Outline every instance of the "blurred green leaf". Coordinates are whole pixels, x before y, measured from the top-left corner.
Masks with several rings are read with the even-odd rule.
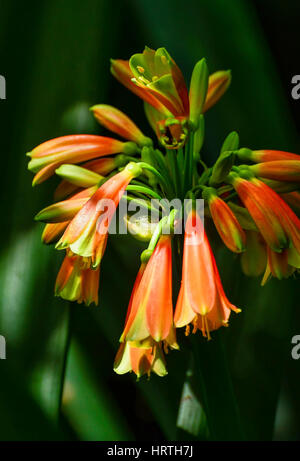
[[[68,357],[62,407],[63,412],[67,417],[72,427],[81,439],[86,441],[109,440],[119,441],[122,440],[132,440],[132,436],[115,401],[114,397],[107,388],[102,388],[101,383],[95,381],[93,373],[90,369],[78,344],[74,341],[72,341]]]

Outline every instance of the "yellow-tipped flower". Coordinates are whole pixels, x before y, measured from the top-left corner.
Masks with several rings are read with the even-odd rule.
[[[132,141],[136,143],[141,146],[148,145],[152,145],[151,139],[146,137],[131,119],[120,110],[112,106],[103,104],[92,106],[91,109],[95,117],[100,124],[109,130],[117,134],[127,140]]]
[[[28,165],[28,170],[37,173],[33,181],[33,185],[39,184],[47,179],[54,174],[55,170],[63,163],[80,163],[84,161],[118,153],[134,153],[136,150],[136,145],[130,142],[122,142],[111,138],[93,135],[71,135],[57,138],[43,143],[27,154],[31,159]]]
[[[73,253],[69,252],[65,257],[57,277],[55,285],[55,295],[70,301],[76,301],[80,303],[84,302],[87,306],[93,303],[97,306],[98,302],[99,272],[99,267],[95,270],[90,269],[89,264],[85,259],[72,254]]]
[[[151,371],[161,377],[167,375],[167,373],[164,356],[161,343],[157,343],[153,339],[149,338],[142,341],[127,341],[121,344],[117,353],[114,364],[114,371],[118,374],[124,374],[132,371],[136,374],[138,378],[146,374],[150,376]]]
[[[91,259],[91,265],[95,268],[100,264],[105,248],[109,225],[115,212],[124,191],[132,179],[141,173],[141,168],[136,164],[130,163],[124,170],[111,178],[101,186],[77,213],[68,226],[56,247],[58,249],[70,248],[73,253]],[[108,200],[110,205],[108,207]]]

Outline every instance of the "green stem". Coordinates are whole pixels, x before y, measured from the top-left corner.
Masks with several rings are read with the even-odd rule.
[[[152,166],[144,162],[139,162],[139,166],[144,169],[151,172],[152,173],[156,176],[160,183],[163,188],[163,189],[168,190],[168,183],[165,177],[157,170]]]
[[[128,185],[126,189],[127,191],[140,192],[144,194],[148,195],[159,200],[162,200],[162,197],[157,193],[151,189],[143,186],[135,185]]]
[[[193,154],[193,144],[194,136],[192,132],[190,135],[190,139],[188,143],[185,148],[185,152],[184,173],[184,196],[193,186],[193,165],[194,161]]]

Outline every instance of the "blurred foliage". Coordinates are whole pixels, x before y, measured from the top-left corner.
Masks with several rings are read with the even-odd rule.
[[[109,75],[109,57],[127,58],[147,45],[153,48],[165,45],[188,77],[196,60],[206,56],[210,70],[232,68],[233,84],[222,101],[207,115],[205,149],[206,161],[214,160],[226,135],[234,129],[239,132],[242,145],[259,148],[269,147],[299,152],[299,143],[286,94],[255,7],[255,2],[238,0],[191,0],[187,2],[176,0],[125,0],[47,1],[29,0],[25,3],[2,0],[0,22],[0,72],[7,80],[7,100],[0,101],[2,173],[1,177],[2,203],[0,282],[0,333],[7,339],[7,360],[0,361],[0,440],[79,439],[83,440],[190,439],[192,435],[176,429],[177,414],[190,355],[189,344],[168,357],[169,375],[163,379],[156,377],[136,382],[133,376],[116,376],[112,369],[132,284],[139,264],[139,251],[142,247],[129,237],[111,238],[103,261],[99,309],[70,304],[54,298],[52,290],[61,255],[40,244],[41,227],[32,221],[34,214],[49,202],[55,179],[32,190],[25,153],[40,142],[62,134],[91,132],[100,133],[87,109],[89,105],[102,102],[115,105],[130,115],[146,133],[152,134],[144,118],[142,104]],[[261,440],[272,439],[275,421],[275,438],[298,439],[300,434],[299,364],[290,358],[290,342],[293,334],[300,334],[299,293],[297,281],[272,281],[261,289],[258,280],[247,280],[240,272],[239,262],[224,251],[217,254],[221,275],[230,299],[244,311],[232,319],[230,328],[219,333],[226,345],[225,353],[233,381],[233,389],[240,409],[242,430],[248,439]],[[195,366],[205,365],[207,385],[212,386],[216,396],[224,391],[218,383],[218,367],[208,359],[213,347],[198,340],[199,361]],[[268,16],[279,19],[282,1],[259,1],[261,11],[268,10]],[[218,409],[221,423],[226,424],[227,407],[220,405]]]

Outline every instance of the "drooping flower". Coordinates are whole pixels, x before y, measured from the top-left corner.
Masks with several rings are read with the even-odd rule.
[[[99,157],[120,153],[134,153],[136,145],[130,142],[124,142],[107,137],[92,135],[71,135],[69,136],[64,136],[47,141],[41,144],[27,154],[31,159],[28,165],[28,169],[36,174],[33,180],[33,185],[39,184],[47,179],[54,174],[55,170],[63,163],[78,163]]]
[[[232,251],[236,253],[240,253],[245,250],[246,240],[246,235],[235,215],[226,203],[222,199],[218,197],[217,192],[214,188],[206,188],[202,194],[203,198],[208,201],[209,209],[216,228],[224,244]]]
[[[89,267],[89,261],[79,256],[75,255],[68,251],[64,259],[56,280],[55,287],[55,295],[70,301],[76,301],[80,303],[84,302],[87,306],[93,303],[98,304],[98,298],[99,276],[100,269],[98,268],[94,270]]]
[[[141,173],[141,169],[137,164],[131,163],[126,166],[124,170],[114,176],[104,183],[78,212],[68,226],[60,240],[55,247],[61,249],[70,248],[73,253],[91,259],[91,263],[94,268],[99,265],[104,251],[104,247],[109,226],[120,200],[126,188],[132,179]]]
[[[173,348],[177,348],[173,323],[172,282],[172,260],[171,237],[168,235],[162,235],[159,240],[146,266],[138,277],[142,276],[136,283],[129,307],[124,329],[120,339],[121,342],[128,341],[142,341],[150,338],[158,343],[163,341]]]
[[[123,374],[129,372],[134,371],[138,378],[145,374],[149,376],[152,371],[161,376],[167,375],[164,356],[162,349],[162,344],[149,337],[141,341],[126,341],[121,343],[114,362],[114,371],[118,374]],[[125,328],[132,309],[133,300],[136,294],[146,267],[146,262],[143,261],[138,272],[132,291],[127,311],[125,322]]]
[[[253,177],[248,179],[243,178],[234,173],[231,172],[229,181],[233,185],[244,205],[246,207],[260,232],[271,249],[275,251],[280,251],[289,246],[289,237],[286,231],[286,226],[282,224],[287,224],[287,220],[284,222],[284,216],[281,215],[280,206],[280,197],[269,187],[261,181]]]
[[[217,329],[227,324],[232,309],[237,312],[241,311],[229,302],[224,292],[214,257],[200,218],[195,210],[191,210],[187,218],[185,229],[182,274],[182,281],[175,311],[174,321],[176,328],[186,327],[186,335],[190,330],[189,324],[192,324],[194,334],[199,328],[203,335],[210,338],[210,331]]]

